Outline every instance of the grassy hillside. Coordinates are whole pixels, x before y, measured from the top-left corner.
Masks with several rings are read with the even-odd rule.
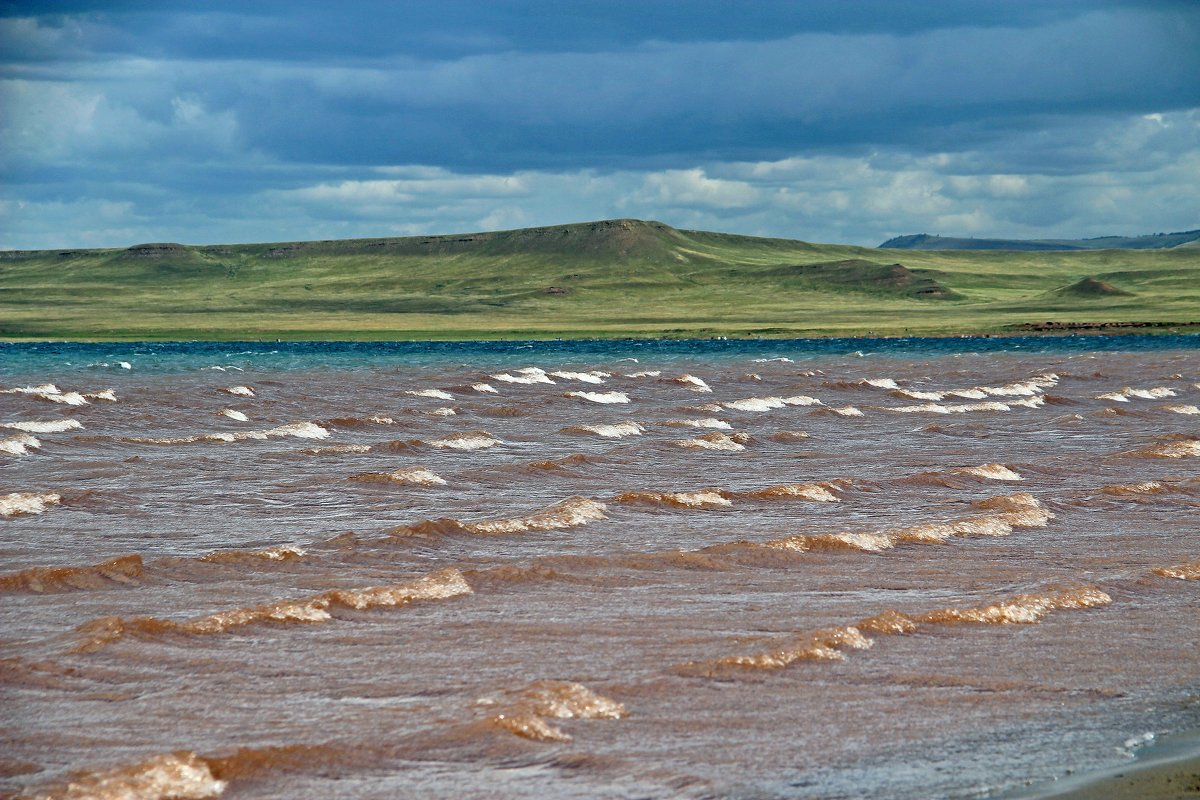
[[[619,220],[512,231],[441,236],[221,246],[139,245],[125,249],[0,252],[0,337],[11,339],[239,339],[466,338],[586,336],[774,336],[1004,332],[1043,326],[1155,323],[1154,329],[1200,330],[1200,249],[1043,252],[884,250],[681,230],[654,222]]]

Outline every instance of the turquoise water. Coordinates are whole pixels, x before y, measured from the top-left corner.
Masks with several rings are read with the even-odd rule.
[[[140,371],[177,372],[213,366],[283,370],[296,369],[442,365],[458,361],[501,366],[533,359],[555,364],[622,358],[665,360],[704,358],[784,357],[799,360],[855,355],[910,357],[984,353],[1063,354],[1086,352],[1153,352],[1200,349],[1200,334],[1167,335],[1016,337],[763,339],[720,340],[716,339],[670,340],[656,339],[432,342],[164,342],[138,343],[0,343],[0,376],[52,371],[121,368],[121,361]]]

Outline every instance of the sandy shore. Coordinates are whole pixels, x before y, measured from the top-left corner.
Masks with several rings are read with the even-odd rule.
[[[1076,776],[1039,787],[1015,796],[1029,800],[1177,800],[1181,798],[1200,798],[1200,730],[1170,737],[1139,754],[1137,759],[1122,767]]]

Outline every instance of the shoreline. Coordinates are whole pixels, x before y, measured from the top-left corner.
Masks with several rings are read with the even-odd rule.
[[[1176,800],[1180,798],[1200,798],[1200,729],[1168,736],[1142,751],[1128,764],[1081,774],[997,796],[1011,800]]]
[[[73,337],[69,336],[23,337],[0,336],[0,345],[29,344],[102,344],[237,343],[253,344],[306,343],[350,344],[355,343],[457,343],[502,342],[523,343],[586,342],[705,342],[727,341],[746,342],[829,341],[883,341],[977,339],[983,340],[1088,338],[1093,340],[1127,337],[1200,336],[1200,323],[1134,323],[1119,328],[1107,323],[1084,323],[1077,325],[1046,323],[1000,332],[972,332],[888,333],[858,332],[844,334],[834,333],[816,333],[808,335],[748,335],[735,333],[731,335],[599,335],[570,331],[555,335],[516,331],[498,331],[489,336],[430,338],[425,331],[413,331],[414,336],[348,336],[329,338],[307,334],[220,338],[173,336]]]

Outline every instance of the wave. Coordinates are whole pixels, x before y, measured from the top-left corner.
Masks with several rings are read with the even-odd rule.
[[[496,374],[489,377],[502,382],[517,384],[535,384],[540,383],[553,385],[555,382],[547,374],[544,370],[534,367],[530,367],[513,371],[518,374],[506,373]]]
[[[995,401],[977,403],[961,404],[951,404],[927,403],[919,405],[894,407],[886,407],[886,410],[904,413],[929,413],[944,414],[989,411],[998,411],[1003,412],[1010,411],[1012,404]]]
[[[237,421],[245,422],[249,421],[248,416],[243,412],[237,410],[225,408],[218,412],[218,414]]]
[[[1169,405],[1167,406],[1163,406],[1163,410],[1184,415],[1200,415],[1200,408],[1195,405]]]
[[[548,373],[554,377],[566,380],[576,380],[587,383],[594,384],[600,384],[604,383],[606,378],[611,377],[610,373],[594,370],[587,372],[557,371]]]
[[[727,434],[717,431],[693,439],[677,440],[672,443],[678,446],[693,449],[698,449],[737,452],[745,450],[745,444],[750,438],[747,434],[741,433]]]
[[[622,404],[629,403],[630,399],[626,393],[614,391],[605,393],[582,391],[572,391],[564,393],[564,397],[581,399],[600,404]]]
[[[532,531],[544,531],[577,527],[595,521],[607,519],[607,507],[603,502],[580,496],[574,496],[521,517],[466,522],[453,518],[426,520],[392,529],[391,534],[399,537],[453,535],[462,533],[478,535],[504,535]]]
[[[641,435],[645,429],[642,425],[632,422],[623,423],[568,426],[561,429],[561,433],[574,434],[592,434],[607,438],[619,438],[630,436]]]
[[[711,392],[712,390],[708,383],[701,378],[689,374],[685,374],[669,380],[673,382],[681,385],[693,391],[700,392]]]
[[[663,426],[676,427],[687,427],[711,429],[724,430],[729,430],[733,427],[729,423],[723,420],[712,418],[704,418],[702,419],[670,420],[662,422]]]
[[[361,453],[369,452],[372,448],[371,445],[361,444],[344,444],[323,447],[307,448],[301,452],[311,455],[329,455],[338,454]]]
[[[114,583],[132,585],[143,575],[143,561],[138,554],[117,557],[95,565],[80,567],[39,567],[29,568],[13,574],[0,576],[0,591],[26,591],[38,593],[52,593],[83,589],[103,588]]]
[[[0,427],[31,433],[54,433],[80,429],[84,427],[77,419],[62,419],[50,421],[22,421],[0,424]]]
[[[201,556],[198,560],[208,563],[227,564],[239,564],[269,562],[287,562],[299,560],[305,557],[308,553],[303,548],[295,545],[280,545],[262,550],[239,550],[217,551]]]
[[[680,508],[702,508],[727,507],[733,505],[726,491],[715,489],[687,492],[628,491],[619,494],[614,498],[616,502],[631,504],[644,504]]]
[[[627,709],[623,704],[598,694],[581,684],[572,682],[546,680],[533,683],[514,697],[501,701],[487,697],[479,703],[486,706],[502,705],[504,709],[488,718],[492,724],[508,732],[530,740],[544,742],[570,742],[573,738],[559,727],[550,723],[549,719],[616,720],[627,716]]]
[[[1120,390],[1097,395],[1096,399],[1108,400],[1118,402],[1129,402],[1131,398],[1144,399],[1160,399],[1176,396],[1176,392],[1170,387],[1155,387],[1147,389],[1141,389],[1129,387],[1125,387]]]
[[[852,624],[833,627],[797,634],[775,648],[749,655],[733,655],[710,660],[690,662],[677,666],[676,673],[708,677],[731,677],[744,670],[778,670],[802,661],[840,661],[845,659],[847,650],[868,650],[875,642],[868,635],[909,635],[927,626],[944,626],[962,624],[1002,625],[1037,624],[1053,611],[1092,608],[1111,604],[1112,596],[1092,586],[1074,586],[1018,595],[1010,599],[983,606],[963,608],[952,607],[918,614],[907,614],[890,609]]]
[[[742,493],[738,496],[756,500],[778,500],[797,499],[818,502],[840,502],[841,498],[838,494],[851,485],[851,481],[843,478],[831,481],[777,485]]]
[[[1137,457],[1160,458],[1182,458],[1200,456],[1200,439],[1168,439],[1143,448],[1128,451],[1125,455]]]
[[[141,444],[177,445],[181,444],[222,442],[229,443],[250,440],[265,440],[273,437],[280,438],[287,437],[311,439],[324,439],[330,437],[330,432],[322,426],[312,422],[290,423],[267,430],[257,431],[219,432],[178,437],[120,437],[122,441]]]
[[[20,456],[28,455],[30,449],[39,449],[41,445],[40,441],[34,436],[25,433],[21,433],[14,436],[8,437],[0,440],[0,453],[6,453],[11,455]]]
[[[1200,561],[1186,563],[1165,567],[1158,567],[1153,569],[1152,573],[1164,577],[1187,580],[1200,580]]]
[[[803,440],[809,438],[809,433],[802,431],[779,431],[767,437],[769,440],[780,443],[791,443]]]
[[[447,481],[431,471],[418,467],[412,467],[385,473],[363,473],[350,476],[350,480],[369,482],[392,483],[429,486],[434,485],[446,485]]]
[[[441,439],[426,442],[424,443],[437,448],[468,451],[491,448],[503,442],[484,431],[472,431],[470,432],[456,433]]]
[[[419,390],[407,390],[405,393],[412,396],[437,399],[452,400],[454,399],[452,395],[445,391],[440,389],[423,389]]]
[[[50,507],[60,505],[62,497],[57,493],[47,493],[15,492],[0,497],[0,516],[9,517],[41,514]]]
[[[823,405],[822,401],[808,395],[799,395],[785,398],[781,397],[747,398],[721,403],[724,408],[743,411],[767,411],[782,408],[788,406],[800,406]]]
[[[250,387],[243,385],[237,385],[239,386],[227,387],[222,390],[236,396],[252,397],[256,396],[254,390]]]
[[[649,377],[654,378],[658,378],[662,374],[660,370],[649,370],[647,371],[639,371],[625,374],[624,377],[631,378],[645,378]]]
[[[215,776],[208,761],[192,752],[182,750],[153,756],[135,764],[94,771],[76,773],[65,786],[55,787],[37,794],[38,800],[167,800],[203,800],[220,796],[227,786],[227,782]]]
[[[869,378],[859,381],[857,385],[865,385],[878,388],[891,389],[900,389],[899,385],[893,378]]]
[[[498,390],[494,387],[487,383],[477,383],[471,385],[471,389],[477,392],[482,393],[498,394]]]
[[[1024,480],[1023,476],[1005,465],[996,463],[990,463],[977,466],[952,469],[945,472],[925,472],[900,480],[900,483],[911,485],[926,486],[932,485],[950,488],[964,488],[966,484],[957,478],[963,477],[983,480],[1017,482]]]
[[[393,418],[380,415],[373,415],[365,417],[336,417],[329,420],[328,424],[338,427],[349,428],[362,428],[371,425],[395,425],[396,421]]]
[[[207,635],[223,633],[253,624],[319,624],[333,619],[330,612],[337,609],[362,610],[384,607],[403,607],[413,602],[444,599],[473,593],[459,569],[447,568],[425,576],[406,584],[358,589],[337,589],[304,598],[280,600],[264,605],[237,608],[181,621],[151,617],[102,617],[83,624],[76,629],[83,637],[73,652],[86,653],[95,652],[127,636],[155,638],[167,635]]]
[[[868,532],[843,532],[828,534],[801,534],[761,543],[738,542],[736,546],[784,550],[796,552],[849,550],[874,553],[892,549],[901,544],[929,544],[942,543],[954,537],[983,536],[1007,536],[1016,528],[1045,527],[1053,517],[1032,495],[1022,493],[991,498],[971,504],[990,513],[975,515],[947,522],[934,522]]]

